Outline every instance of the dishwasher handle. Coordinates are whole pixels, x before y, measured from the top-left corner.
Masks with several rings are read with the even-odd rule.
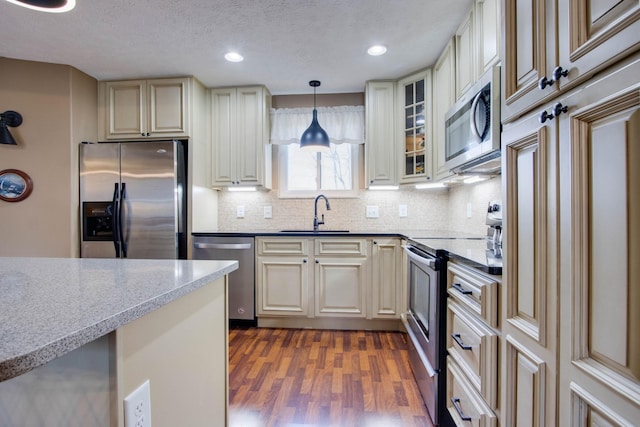
[[[253,248],[251,243],[214,243],[194,242],[194,248],[199,249],[216,249],[237,250],[244,250]]]

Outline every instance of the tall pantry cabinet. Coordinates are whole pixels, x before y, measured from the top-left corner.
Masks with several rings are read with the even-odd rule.
[[[636,426],[640,417],[640,270],[637,261],[640,257],[640,140],[640,3],[636,1],[578,0],[504,0],[503,122],[504,246],[505,259],[502,303],[501,426]]]

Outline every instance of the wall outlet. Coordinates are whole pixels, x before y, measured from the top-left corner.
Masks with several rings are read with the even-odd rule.
[[[245,216],[245,207],[243,206],[237,206],[236,211],[236,217],[239,218],[244,218]]]
[[[408,215],[408,210],[407,205],[399,205],[399,216],[402,217],[407,217]]]
[[[149,380],[147,380],[124,399],[124,427],[151,427],[150,393],[150,384]]]
[[[472,203],[467,203],[467,218],[471,218],[473,214],[473,207]]]
[[[377,206],[367,205],[366,208],[366,217],[369,218],[378,218],[379,216],[379,207]]]
[[[263,209],[263,215],[265,219],[271,219],[272,217],[272,206],[264,206]]]

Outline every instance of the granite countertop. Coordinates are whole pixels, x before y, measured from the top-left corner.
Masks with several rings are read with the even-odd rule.
[[[124,259],[21,258],[0,258],[0,382],[24,373],[96,339],[237,269],[238,261],[137,260]]]
[[[488,244],[486,236],[447,230],[426,229],[418,230],[412,230],[376,231],[372,230],[334,231],[321,229],[318,233],[311,230],[290,231],[286,232],[275,230],[247,231],[213,231],[192,233],[196,236],[245,236],[249,237],[258,236],[284,236],[319,237],[324,236],[328,237],[343,236],[361,237],[366,236],[389,236],[405,238],[420,244],[430,251],[443,250],[447,252],[449,257],[491,274],[502,275],[502,253],[501,248]]]

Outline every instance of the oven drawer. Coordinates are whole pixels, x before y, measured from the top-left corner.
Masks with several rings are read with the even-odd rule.
[[[447,318],[447,347],[450,357],[458,363],[459,367],[466,375],[470,382],[492,408],[497,408],[498,392],[498,337],[496,332],[472,316],[460,305],[451,301],[448,303]]]
[[[482,319],[491,327],[498,328],[498,317],[499,313],[498,304],[498,300],[499,282],[493,278],[485,276],[479,273],[474,269],[450,262],[447,269],[447,282],[448,294],[470,311]]]
[[[449,357],[447,361],[447,409],[456,425],[462,427],[494,427],[498,425],[497,416],[476,391],[466,378],[464,374],[454,360]]]

